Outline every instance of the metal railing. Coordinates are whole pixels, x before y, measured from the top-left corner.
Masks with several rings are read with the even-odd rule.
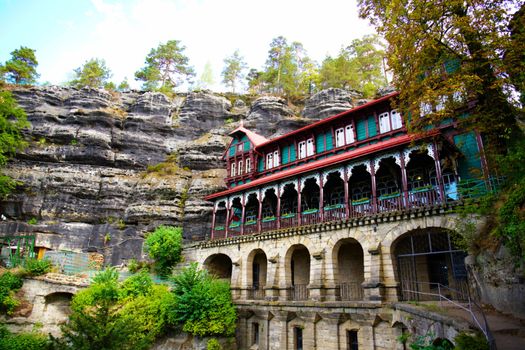
[[[430,186],[422,189],[396,193],[375,197],[349,201],[349,203],[342,203],[338,206],[328,205],[320,210],[313,209],[304,211],[299,215],[295,213],[283,214],[250,221],[242,225],[237,223],[229,226],[223,225],[217,226],[213,231],[213,239],[220,239],[237,236],[241,234],[247,235],[292,227],[314,225],[319,223],[359,218],[384,213],[401,212],[405,210],[429,208],[464,199],[477,198],[486,194],[496,192],[501,188],[504,179],[492,177],[488,179],[472,179],[446,185],[444,190],[440,191],[437,187]]]
[[[292,286],[291,300],[296,301],[307,300],[308,298],[309,292],[308,294],[307,284],[296,284]]]
[[[406,289],[401,290],[403,296],[413,295],[422,296],[426,299],[430,299],[439,300],[440,306],[443,306],[443,302],[448,303],[468,313],[472,319],[473,323],[483,334],[489,344],[490,350],[497,350],[494,337],[491,332],[485,315],[481,307],[472,299],[467,287],[467,295],[462,291],[454,289],[439,283],[423,282],[410,282],[409,285],[416,286],[416,290]],[[419,287],[420,285],[425,287],[422,292]],[[417,301],[422,300],[419,297]],[[463,303],[458,302],[463,300]]]
[[[358,301],[363,300],[364,293],[362,288],[361,283],[355,282],[344,282],[346,283],[341,283],[339,286],[340,296],[340,300],[343,301]]]

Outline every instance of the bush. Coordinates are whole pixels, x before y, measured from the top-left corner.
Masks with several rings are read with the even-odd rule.
[[[475,335],[471,335],[464,333],[459,333],[454,339],[456,343],[455,350],[489,350],[489,345],[485,337],[478,333]]]
[[[33,276],[37,276],[45,274],[50,271],[52,267],[52,263],[50,260],[46,259],[39,260],[34,258],[30,258],[25,261],[25,268],[29,275]]]
[[[210,336],[222,335],[229,336],[234,334],[236,325],[236,311],[231,299],[231,294],[229,284],[213,278],[204,270],[199,270],[196,264],[192,264],[178,275],[173,278],[174,285],[173,292],[175,295],[175,306],[172,313],[172,317],[175,322],[183,324],[183,331],[198,336]]]
[[[181,261],[182,239],[182,228],[178,227],[164,226],[159,226],[156,230],[148,235],[146,239],[146,250],[151,258],[155,260],[156,269],[161,276],[166,276],[170,274],[173,266]]]
[[[14,297],[14,292],[22,287],[23,283],[22,279],[18,276],[8,271],[0,276],[0,312],[7,313],[9,316],[19,304],[19,301]]]
[[[4,325],[0,324],[0,349],[5,350],[45,350],[50,349],[50,343],[47,337],[43,335],[34,333],[27,333],[11,334]]]
[[[207,343],[207,350],[222,350],[222,347],[218,340],[215,338],[211,338]]]
[[[148,349],[158,335],[166,330],[168,323],[168,311],[173,308],[174,295],[164,285],[154,285],[146,272],[130,277],[120,285],[118,281],[118,273],[113,269],[107,269],[94,277],[91,286],[75,295],[71,303],[72,313],[67,324],[62,327],[64,338],[55,341],[56,347],[62,349],[80,350],[101,349],[109,350],[114,349],[137,350]]]

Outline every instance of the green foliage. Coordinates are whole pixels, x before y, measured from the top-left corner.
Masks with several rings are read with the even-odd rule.
[[[51,270],[52,266],[52,262],[51,261],[47,259],[43,259],[39,260],[35,258],[30,258],[26,260],[25,259],[24,267],[27,273],[31,276],[37,276],[42,275],[47,273]]]
[[[146,58],[144,67],[135,73],[136,80],[143,81],[143,90],[166,92],[173,92],[173,89],[182,82],[184,77],[187,81],[195,75],[193,68],[189,64],[189,59],[183,53],[185,49],[178,40],[171,40],[164,44],[160,44],[156,49],[152,49]]]
[[[215,338],[211,338],[207,343],[207,350],[222,350],[222,347],[218,340]]]
[[[414,342],[410,344],[410,349],[415,350],[453,350],[454,346],[447,340],[435,339],[433,333],[429,333],[423,336],[417,336]]]
[[[225,66],[222,72],[223,82],[226,86],[232,88],[232,93],[235,93],[235,89],[237,82],[243,78],[243,71],[248,67],[242,56],[240,54],[238,49],[232,55],[224,59]]]
[[[525,179],[525,175],[519,183],[511,185],[505,194],[506,198],[498,212],[498,222],[499,224],[495,231],[498,236],[503,238],[505,244],[510,250],[512,254],[523,262],[525,262]]]
[[[25,333],[11,334],[3,324],[0,324],[0,349],[5,350],[46,350],[51,349],[49,339],[45,336],[41,334],[35,333]]]
[[[0,275],[0,313],[7,313],[9,316],[19,304],[19,301],[15,298],[14,294],[17,290],[21,288],[23,284],[23,280],[18,276],[8,271]]]
[[[0,167],[5,165],[9,159],[15,155],[17,151],[22,150],[27,144],[23,137],[22,130],[30,125],[27,121],[25,112],[17,106],[17,103],[9,91],[0,91]],[[17,182],[7,176],[0,174],[0,198],[4,198],[8,194],[16,187]]]
[[[235,331],[236,319],[236,312],[231,299],[230,289],[228,283],[213,278],[208,274],[206,270],[199,270],[196,264],[192,264],[178,275],[173,278],[174,285],[173,290],[175,297],[175,306],[172,312],[172,321],[183,324],[183,331],[197,336],[216,335],[233,335]]]
[[[116,91],[117,88],[115,83],[113,82],[105,82],[103,86],[105,90],[112,91]]]
[[[75,69],[74,68],[75,75],[75,79],[69,82],[70,85],[77,88],[87,87],[96,88],[101,88],[105,86],[108,82],[108,80],[112,75],[110,70],[106,66],[105,60],[96,58],[92,58],[84,63],[84,65]]]
[[[469,111],[469,116],[460,121],[466,129],[476,129],[486,135],[485,151],[505,149],[510,136],[516,129],[515,110],[506,94],[506,88],[511,83],[504,60],[504,53],[514,46],[508,31],[513,12],[523,4],[516,0],[499,0],[468,2],[456,0],[436,0],[431,3],[425,0],[392,1],[384,0],[359,0],[360,15],[369,19],[388,44],[387,53],[388,65],[393,73],[395,85],[400,93],[398,107],[404,116],[417,115],[429,105],[434,107],[434,112],[426,114],[423,118],[411,118],[409,127],[416,131],[422,131],[429,125],[438,125],[444,120],[455,115],[457,108],[462,107],[467,100],[476,102]],[[442,108],[436,108],[438,102]]]
[[[381,44],[377,35],[366,35],[361,39],[356,39],[347,47],[341,50],[338,56],[334,58],[328,56],[323,62],[319,74],[319,83],[323,88],[327,88],[331,87],[356,90],[362,92],[365,97],[373,97],[379,87],[383,87],[386,83],[382,73],[382,61],[385,54]]]
[[[33,217],[31,218],[26,222],[30,225],[35,225],[39,222],[38,221],[36,217]]]
[[[75,350],[102,349],[113,349],[140,350],[149,348],[157,336],[165,330],[168,324],[168,311],[173,308],[174,296],[168,290],[167,286],[153,285],[150,277],[145,273],[130,277],[121,284],[118,283],[118,274],[115,269],[107,269],[95,276],[91,285],[74,296],[71,306],[72,310],[68,323],[61,328],[65,337],[61,340],[55,340],[58,348]]]
[[[118,85],[117,90],[122,92],[123,91],[128,91],[130,88],[128,81],[126,76],[123,81]]]
[[[164,226],[163,225],[158,227],[155,231],[149,234],[146,238],[146,250],[151,258],[155,260],[155,266],[159,273],[164,276],[170,274],[171,268],[181,260],[182,240],[182,228],[178,227]]]
[[[469,334],[464,333],[460,333],[454,338],[456,345],[455,350],[489,350],[489,345],[485,337],[478,333],[474,336]]]
[[[130,259],[127,266],[129,271],[132,273],[135,273],[140,271],[143,270],[149,271],[149,265],[147,262],[143,261],[138,261],[135,259]]]
[[[0,65],[0,80],[5,79],[7,82],[15,84],[34,84],[39,75],[36,71],[36,68],[38,64],[35,54],[35,50],[22,46],[11,53],[11,60],[6,61],[4,65]]]

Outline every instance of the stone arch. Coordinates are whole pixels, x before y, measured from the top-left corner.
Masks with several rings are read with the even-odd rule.
[[[363,290],[361,285],[364,281],[364,253],[361,245],[355,238],[342,238],[334,246],[332,252],[332,264],[334,271],[334,279],[339,292],[339,296],[340,300],[362,300],[363,296]]]
[[[285,280],[286,286],[291,288],[292,292],[291,297],[294,300],[302,300],[307,299],[308,295],[307,291],[307,287],[310,282],[310,253],[307,247],[302,244],[294,244],[287,250],[284,261],[285,261]]]
[[[266,286],[267,276],[268,261],[266,253],[262,249],[258,248],[251,251],[248,256],[247,260],[246,269],[246,279],[248,287],[250,292],[248,296],[251,299],[264,299],[264,287]]]
[[[467,275],[464,259],[467,254],[456,246],[450,236],[453,231],[440,227],[429,227],[411,230],[398,237],[391,245],[390,250],[395,279],[400,285],[400,296],[402,300],[421,300],[436,299],[432,296],[423,293],[440,294],[452,299],[461,300],[468,294],[466,279]]]
[[[59,324],[65,322],[71,313],[71,301],[74,295],[73,293],[69,292],[58,291],[48,294],[44,297],[44,307],[43,311],[45,315],[46,319],[46,323]]]
[[[226,280],[231,283],[232,271],[232,259],[227,255],[222,253],[218,253],[209,256],[205,260],[203,264],[204,268],[211,274],[218,278]]]

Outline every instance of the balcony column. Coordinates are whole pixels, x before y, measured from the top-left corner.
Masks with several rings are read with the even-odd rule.
[[[362,284],[364,295],[364,300],[369,301],[379,301],[383,300],[384,290],[383,278],[381,262],[381,245],[378,241],[369,246],[368,249],[368,254],[365,254],[364,258],[365,272],[364,270],[365,279]]]
[[[435,162],[436,178],[438,186],[441,201],[444,203],[446,199],[445,198],[444,187],[442,175],[442,171],[439,159],[440,159],[437,144],[434,140],[429,146],[429,155],[433,158]]]
[[[246,193],[243,193],[241,199],[242,210],[241,219],[240,231],[240,235],[243,235],[244,233],[245,214],[246,199],[245,194]]]
[[[322,223],[324,220],[324,185],[323,176],[322,172],[320,173],[318,173],[319,179],[319,188],[320,192],[319,199],[319,218]]]
[[[310,274],[309,283],[307,287],[309,296],[308,295],[309,300],[322,301],[324,300],[324,272],[325,266],[324,262],[325,253],[324,249],[319,251],[311,253],[310,266]]]
[[[279,183],[277,186],[277,194],[276,192],[277,198],[277,202],[276,215],[275,215],[277,222],[277,229],[281,228],[280,227],[280,220],[281,214],[280,216],[281,200],[281,186]]]
[[[259,234],[261,231],[262,210],[263,197],[262,199],[263,194],[259,188],[259,194],[257,198],[258,200],[258,205],[257,224],[257,230]]]
[[[370,165],[371,185],[371,191],[372,189],[371,199],[372,209],[373,213],[377,213],[377,203],[376,186],[375,171],[376,171],[375,167],[374,162],[373,160],[370,160]]]
[[[350,213],[349,209],[350,205],[349,200],[349,193],[348,176],[347,169],[348,168],[344,167],[343,175],[344,187],[344,192],[345,212],[345,217],[348,218],[350,217]]]
[[[405,160],[404,153],[403,151],[400,157],[400,163],[402,182],[402,187],[404,203],[403,207],[407,207],[409,206],[408,195],[408,185]]]
[[[216,222],[216,215],[217,205],[216,207],[217,202],[214,202],[213,212],[212,217],[211,234],[211,238],[213,241],[214,237],[214,233]]]
[[[301,184],[301,180],[299,176],[297,179],[297,186],[298,192],[297,190],[298,195],[298,199],[297,204],[298,208],[297,209],[297,215],[298,225],[301,225],[301,189],[302,191]]]
[[[229,237],[228,236],[230,217],[230,211],[231,205],[229,199],[227,199],[226,202],[226,214],[225,231],[225,238]]]

